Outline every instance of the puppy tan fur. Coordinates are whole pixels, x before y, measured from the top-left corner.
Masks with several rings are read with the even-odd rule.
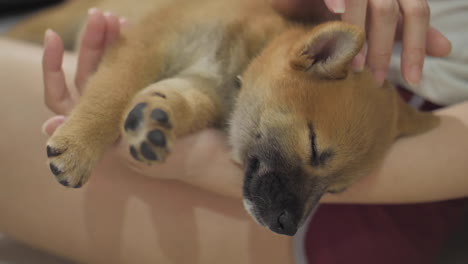
[[[378,87],[368,70],[356,74],[349,69],[350,61],[363,46],[364,36],[357,28],[338,22],[332,22],[315,26],[306,26],[286,21],[272,10],[267,1],[189,0],[162,1],[148,0],[138,2],[120,1],[94,1],[94,5],[128,17],[135,23],[107,52],[96,74],[89,79],[83,97],[66,122],[56,131],[46,145],[52,171],[62,185],[76,188],[83,185],[106,149],[122,134],[130,145],[129,151],[135,159],[149,164],[164,162],[176,138],[203,128],[229,123],[229,134],[235,160],[245,166],[244,201],[248,210],[259,223],[278,233],[292,235],[316,206],[323,193],[342,191],[377,165],[396,137],[423,132],[437,125],[438,120],[432,115],[419,113],[403,103],[389,83],[382,88]],[[66,14],[76,11],[78,1],[71,1],[67,5],[45,12],[17,27],[9,34],[16,37],[35,36],[29,31],[38,31],[39,26],[77,24],[84,17],[70,16],[71,22],[65,21]],[[60,29],[64,36],[76,35],[78,30],[71,31]],[[242,74],[242,86],[239,91],[236,78]],[[130,6],[139,8],[134,13],[127,13]],[[69,37],[67,44],[75,42]],[[46,24],[46,17],[53,20]]]

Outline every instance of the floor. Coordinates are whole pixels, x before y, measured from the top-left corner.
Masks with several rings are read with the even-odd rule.
[[[0,233],[0,264],[73,264],[73,262],[65,260],[61,258],[53,256],[44,252],[32,248],[21,243],[15,241],[6,237]]]

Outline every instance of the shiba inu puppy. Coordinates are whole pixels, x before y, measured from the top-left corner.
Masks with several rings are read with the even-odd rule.
[[[68,119],[47,142],[47,150],[51,171],[65,187],[79,188],[87,181],[92,170],[107,148],[122,135],[129,144],[129,152],[136,160],[151,164],[165,162],[177,137],[211,126],[223,127],[227,124],[234,159],[245,167],[243,195],[246,207],[257,222],[280,234],[293,235],[326,192],[341,192],[377,165],[396,138],[423,132],[437,125],[438,121],[434,115],[418,112],[405,104],[388,82],[379,88],[368,69],[356,74],[350,68],[350,62],[362,47],[365,35],[358,28],[339,22],[330,22],[318,25],[303,25],[287,21],[273,11],[267,1],[187,0],[104,1],[71,1],[65,5],[43,13],[19,26],[11,32],[11,36],[34,39],[34,32],[50,26],[66,36],[77,35],[79,22],[84,18],[83,7],[96,6],[127,17],[135,23],[106,53],[98,70],[88,81],[86,91]],[[73,43],[71,36],[65,43]]]

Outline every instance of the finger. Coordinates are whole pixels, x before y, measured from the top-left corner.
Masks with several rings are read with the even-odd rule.
[[[62,69],[62,63],[64,51],[63,43],[60,37],[53,31],[49,29],[45,32],[44,50],[42,62],[44,89],[44,95],[45,103],[50,110],[57,114],[65,114],[72,107],[73,103],[69,92],[66,85],[65,75]]]
[[[362,48],[358,54],[356,55],[351,64],[352,69],[357,72],[362,72],[364,68],[366,60],[367,45],[365,42]]]
[[[452,48],[450,40],[446,37],[438,30],[430,25],[426,35],[426,55],[437,57],[447,57],[450,53]],[[400,21],[397,30],[397,36],[396,40],[401,41],[402,39],[402,34],[403,30],[400,24],[404,24]]]
[[[375,78],[379,85],[382,85],[387,73],[393,46],[395,34],[399,13],[399,7],[397,2],[393,0],[369,0],[370,14],[371,12],[368,39],[368,43],[367,62],[374,75]]]
[[[77,72],[75,78],[75,83],[79,94],[82,94],[87,79],[91,74],[95,72],[103,54],[105,49],[106,27],[106,20],[103,13],[94,8],[89,11],[88,22],[84,31],[80,47],[78,59]]]
[[[346,7],[346,11],[342,16],[342,21],[355,25],[365,31],[367,11],[367,0],[348,0],[346,3],[347,9]],[[365,54],[366,50],[364,45],[361,50],[356,56],[353,61],[352,64],[353,69],[357,71],[362,71],[365,63]]]
[[[278,12],[284,16],[289,17],[296,19],[310,20],[312,17],[315,21],[320,20],[327,20],[336,19],[333,11],[330,12],[323,0],[312,1],[310,0],[271,0],[271,4],[274,9]],[[337,10],[344,13],[344,9],[343,11]],[[339,1],[345,1],[341,0]]]
[[[347,4],[346,5],[345,0],[324,0],[325,3],[327,7],[331,12],[339,14],[342,14],[349,10],[346,9],[352,7],[351,5],[353,4]]]
[[[121,28],[127,28],[125,27],[129,26],[129,20],[127,18],[123,17],[119,19],[119,21]]]
[[[42,126],[42,133],[46,135],[47,136],[51,136],[55,131],[65,120],[65,116],[54,116],[46,121]]]
[[[111,44],[119,37],[120,33],[120,23],[119,18],[115,15],[109,12],[105,12],[104,14],[106,21],[107,26],[106,27],[106,32],[105,41],[107,47]]]
[[[409,83],[413,85],[419,84],[421,77],[423,64],[426,53],[426,38],[429,27],[430,10],[426,0],[400,0],[400,6],[403,13],[403,45],[401,66],[404,79]]]
[[[451,42],[439,31],[433,27],[430,27],[427,33],[426,49],[427,49],[426,53],[431,56],[438,57],[445,57],[449,55],[451,51],[452,45],[451,47]]]
[[[300,9],[308,9],[309,7],[310,6],[306,6],[312,1],[302,0],[272,0],[271,3],[274,9],[278,11],[280,13],[287,16],[296,16],[299,11],[300,13]]]

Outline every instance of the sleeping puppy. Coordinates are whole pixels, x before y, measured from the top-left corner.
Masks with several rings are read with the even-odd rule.
[[[88,179],[92,170],[107,148],[122,135],[129,144],[129,152],[136,160],[150,164],[165,162],[177,137],[211,126],[223,127],[227,124],[234,160],[243,165],[245,169],[243,194],[245,206],[257,222],[280,234],[293,235],[311,212],[316,208],[322,195],[327,192],[340,192],[378,165],[386,151],[397,137],[421,133],[437,125],[438,121],[434,115],[417,112],[403,103],[389,83],[379,88],[368,70],[358,73],[350,70],[350,62],[363,45],[364,35],[358,28],[339,22],[330,22],[316,26],[296,24],[285,20],[273,11],[267,1],[191,0],[141,0],[139,11],[129,14],[125,13],[129,5],[135,6],[130,0],[104,1],[72,1],[61,7],[45,12],[17,27],[9,35],[18,37],[31,36],[50,18],[64,36],[77,35],[77,30],[71,31],[65,26],[79,23],[77,7],[93,2],[100,8],[114,11],[137,22],[106,53],[98,70],[88,81],[86,91],[68,119],[47,142],[47,150],[51,171],[62,185],[74,188],[81,187]],[[67,43],[74,43],[69,37]]]
[[[432,115],[415,111],[403,102],[393,87],[387,81],[383,87],[378,87],[370,72],[354,73],[349,68],[350,62],[362,47],[364,39],[363,33],[351,26],[336,21],[311,28],[291,28],[278,37],[250,64],[244,75],[243,84],[231,121],[230,134],[235,159],[245,163],[244,202],[249,211],[259,223],[267,226],[275,232],[293,235],[310,213],[316,208],[321,197],[325,192],[336,193],[343,191],[359,178],[368,174],[379,162],[396,137],[411,135],[425,131],[437,125],[437,119]]]

